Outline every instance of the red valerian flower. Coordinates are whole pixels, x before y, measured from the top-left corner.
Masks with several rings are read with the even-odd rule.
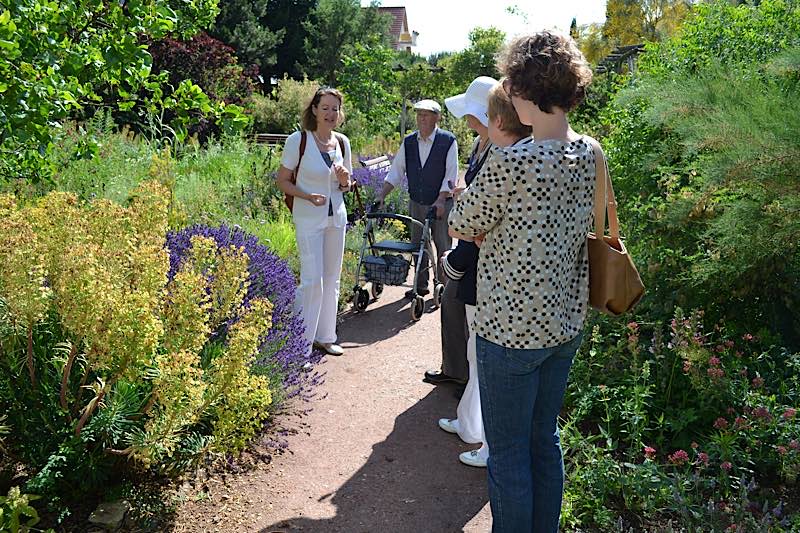
[[[709,462],[709,457],[707,453],[703,452],[699,452],[698,455],[698,462],[705,466],[707,466]]]
[[[677,465],[681,465],[686,463],[689,458],[687,452],[681,449],[668,456],[669,461]]]
[[[732,465],[730,462],[726,461],[722,463],[721,463],[720,467],[725,471],[730,471],[732,467]]]
[[[790,407],[785,410],[782,416],[785,419],[790,419],[795,417],[797,412],[796,409]]]
[[[646,459],[654,459],[656,453],[656,449],[650,446],[644,446],[644,451]]]
[[[760,376],[756,376],[756,377],[752,379],[752,386],[755,388],[759,388],[763,387],[764,383],[764,379]]]
[[[729,426],[728,421],[724,418],[720,417],[715,420],[713,427],[716,429],[724,430]]]

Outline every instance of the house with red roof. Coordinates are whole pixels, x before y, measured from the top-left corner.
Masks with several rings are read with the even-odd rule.
[[[378,7],[379,12],[391,15],[392,21],[390,28],[393,44],[396,50],[401,51],[405,50],[411,52],[416,43],[418,32],[409,30],[406,9],[405,7]]]

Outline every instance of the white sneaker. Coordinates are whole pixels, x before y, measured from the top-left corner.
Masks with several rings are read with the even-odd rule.
[[[458,419],[453,419],[443,418],[438,421],[439,427],[446,432],[456,434],[459,430]]]
[[[487,465],[488,453],[482,453],[483,448],[480,449],[464,452],[459,455],[459,459],[462,463],[472,467],[485,468]]]

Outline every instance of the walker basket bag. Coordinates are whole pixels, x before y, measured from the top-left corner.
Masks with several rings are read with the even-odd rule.
[[[606,161],[598,145],[594,145],[596,159],[597,173],[597,182],[595,198],[595,231],[587,235],[589,262],[589,302],[592,307],[606,314],[617,316],[631,310],[644,294],[644,287],[639,274],[620,236],[615,197]],[[610,235],[605,235],[606,212],[608,217]]]
[[[402,285],[406,280],[411,263],[400,255],[388,254],[381,256],[375,256],[369,255],[364,257],[363,262],[367,281],[381,283],[385,285]]]

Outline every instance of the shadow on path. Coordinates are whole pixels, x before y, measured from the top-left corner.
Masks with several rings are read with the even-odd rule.
[[[390,338],[415,324],[411,318],[410,305],[412,300],[385,293],[377,300],[372,299],[365,312],[357,313],[350,304],[347,310],[339,315],[339,336],[344,348],[350,347],[367,346]],[[425,313],[430,313],[438,310],[433,304],[432,296],[428,295],[425,299]]]
[[[300,531],[315,532],[449,532],[460,531],[487,504],[486,470],[463,466],[458,460],[458,453],[475,447],[463,444],[455,435],[446,434],[437,427],[436,420],[455,408],[451,388],[438,387],[397,417],[392,430],[385,440],[374,445],[367,462],[335,491],[321,497],[319,501],[329,500],[336,509],[336,516],[323,519],[313,519],[300,516],[278,522],[261,529],[261,533]]]

